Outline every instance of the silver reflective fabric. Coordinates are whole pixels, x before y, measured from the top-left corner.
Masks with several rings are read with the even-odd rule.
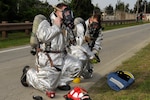
[[[88,49],[88,46],[84,44],[85,45],[80,46],[78,45],[69,47],[71,48],[71,53],[70,51],[71,55],[72,55],[76,57],[81,61],[82,65],[80,75],[84,77],[86,79],[91,78],[93,73],[93,67],[89,60],[89,58],[94,58],[94,56],[93,52],[90,51],[90,49]]]
[[[81,69],[81,62],[76,58],[63,52],[55,53],[48,53],[49,57],[52,59],[54,66],[51,66],[50,61],[47,55],[43,52],[38,52],[38,55],[36,59],[36,64],[34,65],[38,66],[38,70],[33,69],[29,69],[29,70],[27,73],[27,81],[29,84],[30,85],[37,89],[41,90],[42,91],[52,91],[59,85],[65,85],[72,81],[74,77],[78,75]],[[38,28],[37,33],[36,35],[40,42],[41,42],[44,44],[39,45],[42,50],[45,50],[45,46],[44,43],[46,43],[51,43],[51,47],[50,50],[53,51],[63,51],[65,48],[65,40],[61,30],[58,26],[54,25],[50,26],[50,25],[47,20],[45,20],[41,22]],[[62,70],[63,71],[57,71],[55,67],[56,67]]]
[[[36,72],[38,71],[34,69],[30,69],[27,73],[27,81],[29,84],[30,85],[37,89],[41,90],[42,91],[51,91],[55,89],[57,87],[59,78],[60,78],[60,72],[56,71],[56,69],[52,67],[46,66],[48,67],[40,68],[39,67],[39,72]]]

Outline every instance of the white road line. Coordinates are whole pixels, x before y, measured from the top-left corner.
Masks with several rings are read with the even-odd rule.
[[[4,53],[17,50],[28,48],[31,46],[25,46],[23,47],[22,47],[11,49],[0,51],[0,53]]]

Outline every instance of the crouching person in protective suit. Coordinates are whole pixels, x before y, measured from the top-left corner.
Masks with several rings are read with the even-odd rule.
[[[98,52],[102,49],[101,42],[103,38],[103,36],[101,32],[101,26],[100,19],[100,15],[95,15],[94,13],[89,19],[85,21],[81,18],[75,18],[74,23],[75,24],[74,33],[76,33],[76,43],[77,45],[69,47],[71,48],[71,54],[78,58],[79,58],[82,63],[82,69],[80,73],[80,76],[83,76],[84,79],[91,78],[93,74],[93,65],[92,65],[93,61],[96,62],[100,62],[100,60],[98,56]],[[92,62],[90,62],[91,60]]]
[[[86,23],[86,27],[85,40],[88,44],[90,48],[90,50],[94,53],[95,57],[95,60],[97,60],[91,63],[97,62],[100,62],[99,53],[99,52],[102,48],[102,42],[103,38],[102,29],[103,29],[101,25],[101,15],[99,14],[93,14],[90,18],[86,20],[85,25]]]
[[[58,9],[50,15],[50,17],[52,21],[52,25],[46,20],[44,20],[39,24],[38,29],[36,35],[40,44],[39,43],[39,47],[37,49],[36,59],[36,63],[37,69],[30,68],[29,66],[24,67],[23,72],[23,76],[22,74],[21,81],[22,85],[26,86],[26,87],[30,86],[34,87],[34,88],[45,92],[47,96],[53,98],[55,95],[55,89],[57,88],[61,90],[70,90],[70,86],[69,84],[79,73],[81,69],[81,62],[77,59],[72,56],[67,54],[65,51],[65,41],[62,30],[64,29],[62,27],[64,23],[62,14],[67,7],[68,6],[62,3],[61,3],[57,5],[57,7]]]
[[[78,77],[76,77],[73,81],[74,83],[78,83],[81,82],[76,80],[80,80],[80,77],[83,77],[84,79],[91,78],[92,76],[93,70],[93,66],[89,63],[89,59],[94,58],[94,53],[92,53],[89,47],[87,42],[85,41],[84,37],[86,29],[85,30],[86,25],[85,27],[85,22],[82,18],[78,17],[76,19],[75,17],[74,23],[74,27],[73,31],[75,38],[75,42],[76,42],[75,44],[70,46],[70,48],[69,53],[80,60],[82,63],[81,71]]]

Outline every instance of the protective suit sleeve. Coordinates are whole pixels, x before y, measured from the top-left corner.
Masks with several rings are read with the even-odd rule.
[[[38,39],[39,39],[40,42],[48,43],[49,42],[56,36],[59,34],[60,34],[60,28],[56,25],[54,25],[50,26],[49,22],[47,20],[43,20],[39,25],[38,29],[36,34]]]
[[[94,45],[93,50],[94,52],[96,50],[98,54],[98,51],[102,49],[102,45],[103,35],[101,32],[101,31],[100,29],[99,34],[96,40]]]

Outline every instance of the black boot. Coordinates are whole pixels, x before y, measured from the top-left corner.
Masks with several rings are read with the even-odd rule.
[[[67,84],[67,85],[60,86],[56,87],[60,90],[62,90],[67,91],[71,89],[70,85]]]
[[[26,74],[30,67],[29,66],[25,66],[22,71],[23,73],[21,77],[21,82],[23,86],[28,87],[28,85],[26,81]]]
[[[36,100],[43,100],[42,96],[33,96],[33,99]]]

